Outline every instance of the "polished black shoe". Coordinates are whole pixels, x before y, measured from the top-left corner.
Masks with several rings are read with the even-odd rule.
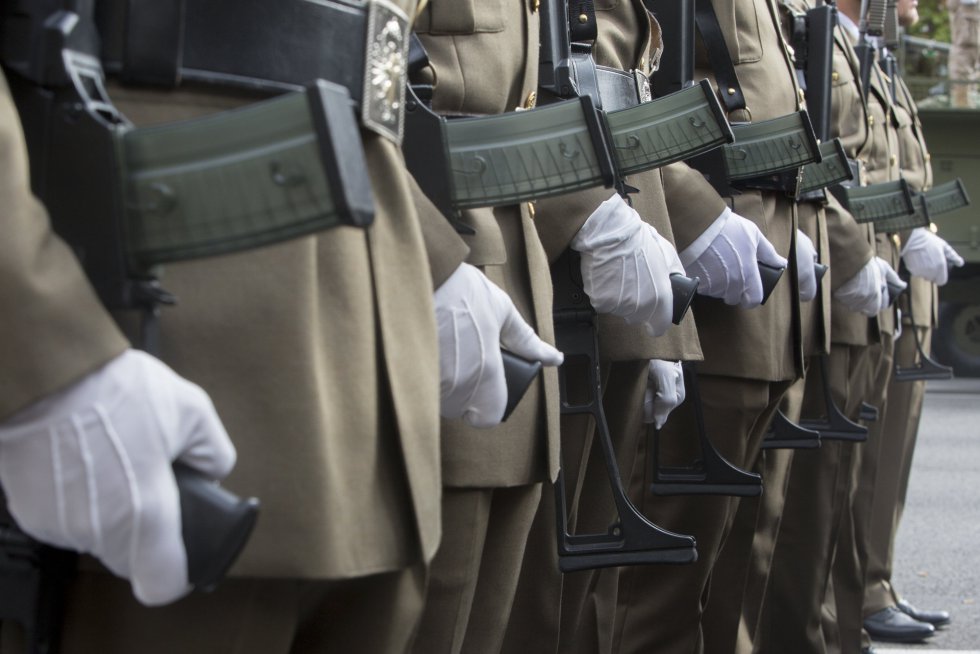
[[[928,623],[938,628],[949,624],[951,620],[950,614],[946,611],[926,611],[918,609],[903,599],[897,602],[897,608],[907,615],[918,621]]]
[[[877,654],[877,651],[872,647],[867,647],[862,649],[862,654]]]
[[[894,607],[888,607],[869,616],[864,619],[864,627],[872,639],[881,641],[906,643],[922,641],[934,634],[935,628],[931,624],[918,621]]]

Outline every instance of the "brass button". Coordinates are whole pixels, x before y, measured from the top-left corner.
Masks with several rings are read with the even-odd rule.
[[[874,125],[874,117],[873,115],[869,115],[868,118],[868,125],[869,127],[873,127]]]
[[[837,82],[835,81],[839,81],[839,77],[840,77],[839,73],[836,71],[835,70],[832,74],[832,81]]]
[[[645,57],[642,57],[639,63],[639,66],[641,71],[645,71],[647,66],[647,61]]]
[[[584,13],[579,15],[578,20],[581,24],[584,24],[588,22],[588,16]]]
[[[531,91],[528,95],[524,103],[524,109],[533,109],[536,105],[536,91]]]
[[[900,249],[901,247],[901,241],[899,236],[897,233],[893,233],[891,237],[894,244],[896,248]]]
[[[927,163],[931,162],[931,154],[927,153],[925,156],[925,160]]]
[[[805,104],[806,98],[805,99],[805,94],[802,88],[798,88],[798,93],[799,101],[801,104]]]
[[[540,6],[540,0],[532,0],[531,8],[532,12],[535,12],[539,10]]]
[[[890,164],[893,166],[897,164],[897,156],[893,153],[890,157]]]
[[[535,218],[536,214],[535,204],[534,201],[528,201],[527,205],[529,216],[532,220]]]
[[[736,89],[731,87],[727,89],[728,95],[732,96],[736,94]]]

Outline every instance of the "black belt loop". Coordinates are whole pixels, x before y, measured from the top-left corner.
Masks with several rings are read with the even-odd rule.
[[[594,43],[597,39],[598,34],[595,9],[593,0],[568,0],[568,7],[569,34],[571,43],[582,42]]]
[[[173,88],[179,84],[183,50],[184,32],[185,0],[127,0],[125,40],[123,44],[121,78],[126,82]]]
[[[710,0],[696,0],[695,20],[705,46],[718,87],[721,100],[729,113],[737,110],[746,109],[746,102],[738,81],[736,71],[727,47],[724,35],[713,7]]]

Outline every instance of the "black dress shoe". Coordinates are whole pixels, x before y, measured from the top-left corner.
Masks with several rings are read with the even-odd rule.
[[[862,649],[862,654],[877,654],[876,650],[872,647],[867,647]]]
[[[874,640],[905,643],[922,641],[934,634],[935,628],[931,624],[919,621],[904,613],[895,607],[888,607],[869,616],[864,619],[864,628]]]
[[[918,609],[903,599],[898,601],[897,608],[904,613],[918,621],[928,623],[938,628],[947,625],[951,620],[950,614],[946,611],[926,611]]]

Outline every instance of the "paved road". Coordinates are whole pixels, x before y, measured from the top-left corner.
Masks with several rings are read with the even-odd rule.
[[[940,650],[967,651],[980,654],[980,378],[928,383],[905,513],[897,538],[894,585],[904,597],[920,608],[942,608],[951,611],[953,622],[923,645],[875,647],[878,652],[916,650],[923,654],[932,654]]]

